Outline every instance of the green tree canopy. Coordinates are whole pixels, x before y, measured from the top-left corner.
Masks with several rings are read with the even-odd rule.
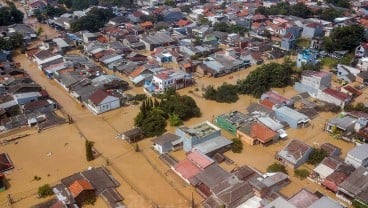
[[[205,99],[214,100],[221,103],[232,103],[237,101],[239,97],[238,96],[238,89],[236,85],[233,85],[225,83],[216,89],[212,86],[211,85],[206,88],[204,93],[203,95]]]
[[[307,162],[308,164],[315,165],[319,164],[327,155],[328,157],[328,154],[326,150],[318,148],[314,148],[312,153],[311,153]]]
[[[352,25],[350,26],[346,26],[334,28],[330,35],[331,42],[333,43],[333,49],[336,50],[346,50],[353,51],[365,38],[364,39],[365,32],[363,27],[359,25]]]
[[[5,6],[0,8],[0,26],[4,26],[11,25],[17,23],[23,23],[23,19],[24,15],[20,10],[18,10],[14,4],[15,3],[10,3],[9,6]]]
[[[267,167],[267,172],[271,173],[274,172],[282,172],[286,174],[287,174],[287,171],[285,166],[281,164],[277,163],[275,163],[271,164],[271,165]]]
[[[71,32],[75,32],[83,30],[87,30],[91,32],[96,32],[101,28],[105,25],[104,24],[108,22],[110,18],[112,18],[114,15],[111,9],[110,9],[93,8],[88,14],[75,21],[71,24]]]
[[[237,153],[241,153],[243,149],[243,145],[242,141],[238,138],[233,138],[232,141],[233,142],[231,146],[231,148],[232,152]]]

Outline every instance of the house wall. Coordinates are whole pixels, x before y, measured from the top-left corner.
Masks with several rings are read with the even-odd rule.
[[[316,54],[312,53],[308,56],[307,57],[303,57],[303,55],[299,53],[297,57],[297,67],[299,67],[299,68],[304,64],[315,64],[317,63],[317,59]]]
[[[295,41],[293,40],[286,39],[282,39],[281,46],[281,48],[288,51],[293,48],[294,48]]]
[[[301,83],[307,86],[311,87],[315,89],[323,89],[327,88],[331,86],[332,76],[332,74],[329,74],[323,77],[309,76],[302,76]]]
[[[17,98],[16,100],[19,105],[21,105],[31,102],[36,101],[38,100],[38,96],[29,96],[31,97],[27,97]]]
[[[221,117],[217,117],[215,121],[216,125],[225,130],[229,132],[234,135],[237,133],[237,127],[225,119]]]
[[[118,98],[111,96],[109,96],[98,105],[96,106],[89,104],[88,105],[94,113],[98,114],[106,112],[120,107],[120,100]]]
[[[326,102],[334,104],[341,107],[342,108],[350,101],[348,100],[342,100],[335,98],[335,97],[325,93],[326,92],[320,91],[318,91],[317,95],[317,99],[319,99]]]
[[[251,146],[252,146],[256,144],[256,139],[253,138],[243,133],[244,132],[237,131],[236,134],[237,138],[241,139],[243,142]]]
[[[301,93],[303,92],[307,92],[313,97],[317,97],[317,94],[318,90],[314,88],[303,84],[299,82],[296,82],[294,86],[294,88],[297,92]]]
[[[348,154],[345,159],[345,163],[353,165],[356,169],[357,168],[361,166],[367,167],[368,165],[368,158],[366,158],[363,160],[360,159],[353,156],[349,154]]]
[[[172,147],[172,143],[171,142],[167,142],[161,145],[155,144],[153,146],[155,150],[161,154],[167,153],[171,151],[173,146]]]
[[[309,148],[303,156],[303,157],[298,160],[295,165],[295,168],[297,168],[308,161],[309,155],[312,153],[313,149],[311,148]]]

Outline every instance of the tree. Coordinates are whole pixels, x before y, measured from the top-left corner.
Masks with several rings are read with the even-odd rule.
[[[53,195],[53,193],[52,189],[49,184],[44,184],[44,185],[38,188],[38,195],[43,198],[49,196]]]
[[[351,7],[350,2],[347,0],[326,0],[326,3],[329,3],[334,5],[338,7],[349,8]]]
[[[215,100],[216,102],[225,103],[232,103],[237,101],[239,97],[238,96],[238,90],[236,85],[232,85],[225,83],[216,89],[213,88],[213,86],[208,86],[205,90],[203,97],[210,100]]]
[[[87,161],[92,161],[94,159],[93,152],[93,148],[94,142],[87,140],[85,140],[85,144],[86,156]]]
[[[88,14],[73,22],[72,22],[70,30],[73,32],[77,32],[81,30],[87,30],[91,32],[96,32],[101,28],[105,25],[104,24],[108,22],[110,18],[114,17],[114,15],[111,9],[92,8],[88,13]]]
[[[352,25],[350,26],[346,26],[334,28],[330,35],[331,41],[333,44],[333,49],[336,50],[347,50],[352,51],[365,39],[364,37],[365,33],[363,27],[359,25]]]
[[[243,149],[243,145],[242,141],[238,138],[233,138],[232,141],[233,142],[231,146],[231,148],[232,152],[237,153],[241,153]]]
[[[165,5],[174,7],[176,5],[175,1],[171,0],[165,0],[164,3]]]
[[[315,13],[320,19],[333,22],[335,18],[340,17],[338,16],[343,16],[343,12],[339,10],[332,8],[325,8],[327,9],[323,9],[319,10]]]
[[[6,26],[11,25],[17,23],[23,23],[23,19],[24,15],[20,10],[18,10],[14,4],[15,3],[10,3],[9,6],[1,7],[0,10],[0,26]]]
[[[198,21],[200,25],[211,25],[211,23],[207,18],[202,15],[201,14],[198,18]]]
[[[309,171],[305,169],[295,169],[294,172],[294,176],[295,176],[300,179],[302,180],[308,177],[309,175]]]
[[[311,154],[310,155],[308,160],[307,163],[312,165],[316,165],[320,163],[327,155],[328,157],[328,152],[326,150],[318,148],[314,148]]]
[[[168,118],[170,126],[178,126],[182,124],[182,122],[179,116],[175,114],[170,114],[169,116],[169,120]]]
[[[162,135],[165,131],[166,124],[166,120],[164,116],[164,114],[161,109],[156,108],[154,108],[148,112],[146,117],[143,121],[141,126],[137,126],[141,128],[144,133],[145,136],[150,137],[154,136],[158,136]]]
[[[277,163],[275,163],[271,164],[271,165],[267,167],[267,172],[270,173],[277,172],[281,172],[287,174],[288,174],[285,166],[281,164]]]
[[[41,27],[39,27],[36,34],[38,35],[36,36],[40,36],[42,34],[43,30],[43,28]]]
[[[318,63],[316,64],[302,64],[301,69],[304,70],[319,71],[320,71],[321,67],[322,66]]]
[[[354,199],[352,203],[352,206],[355,208],[368,208],[368,205],[361,201],[357,199]]]

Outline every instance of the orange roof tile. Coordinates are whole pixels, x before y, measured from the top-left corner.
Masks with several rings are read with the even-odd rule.
[[[140,24],[142,27],[147,27],[145,28],[149,27],[152,27],[153,25],[153,23],[149,21],[145,21],[147,22],[144,22]]]
[[[103,36],[99,36],[97,39],[98,42],[103,43],[107,43],[108,42],[107,38],[106,38]]]
[[[144,71],[145,67],[144,69],[144,66],[138,66],[136,69],[129,74],[129,77],[134,78],[140,75],[140,73]]]
[[[272,102],[272,101],[268,99],[265,99],[261,101],[260,104],[270,109],[272,109],[272,108],[275,103]]]
[[[82,191],[87,190],[94,190],[93,186],[86,180],[84,179],[74,181],[69,187],[69,190],[74,198],[78,196]]]
[[[272,140],[273,138],[273,137],[277,135],[277,133],[267,127],[263,125],[258,123],[254,123],[251,128],[251,137],[253,137],[259,140],[260,142],[265,143],[266,143]]]
[[[177,24],[178,26],[183,27],[189,24],[190,22],[190,21],[182,19],[178,21]]]

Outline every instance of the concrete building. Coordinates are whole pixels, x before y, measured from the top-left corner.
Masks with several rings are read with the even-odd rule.
[[[307,116],[301,113],[286,106],[283,106],[276,109],[275,110],[275,118],[280,121],[288,123],[290,127],[295,128],[301,128],[307,125],[310,120],[311,119]]]
[[[221,135],[221,130],[213,124],[207,121],[204,122],[191,127],[187,127],[183,126],[176,129],[176,134],[180,137],[183,142],[183,148],[185,152],[191,151],[194,146],[205,142]]]
[[[282,150],[277,153],[276,158],[276,159],[292,168],[297,168],[307,161],[309,157],[313,150],[313,148],[299,140],[294,139],[289,142]]]
[[[153,77],[151,82],[146,82],[144,86],[144,90],[149,93],[161,93],[169,89],[180,89],[190,85],[193,83],[193,79],[192,75],[180,70],[164,70],[166,71],[161,71],[157,73],[153,74]]]
[[[170,133],[166,133],[152,140],[153,144],[153,148],[160,154],[168,153],[169,152],[179,149],[183,148],[182,147],[183,142],[182,142],[180,137],[174,134]]]
[[[234,135],[235,135],[239,126],[248,120],[251,119],[251,116],[244,114],[238,111],[233,111],[228,114],[224,114],[217,116],[215,120],[215,124],[221,128],[229,132]]]
[[[345,159],[345,163],[353,165],[356,169],[357,168],[361,166],[366,167],[368,166],[368,144],[364,143],[356,147],[350,151],[348,153]]]
[[[309,64],[314,65],[318,63],[319,61],[317,57],[318,53],[319,52],[308,49],[306,49],[299,53],[298,54],[296,63],[298,68],[302,67],[304,65]]]
[[[113,96],[102,90],[98,90],[92,94],[88,99],[86,103],[88,108],[94,113],[96,114],[100,114],[106,112],[120,107],[120,99],[117,97]]]

